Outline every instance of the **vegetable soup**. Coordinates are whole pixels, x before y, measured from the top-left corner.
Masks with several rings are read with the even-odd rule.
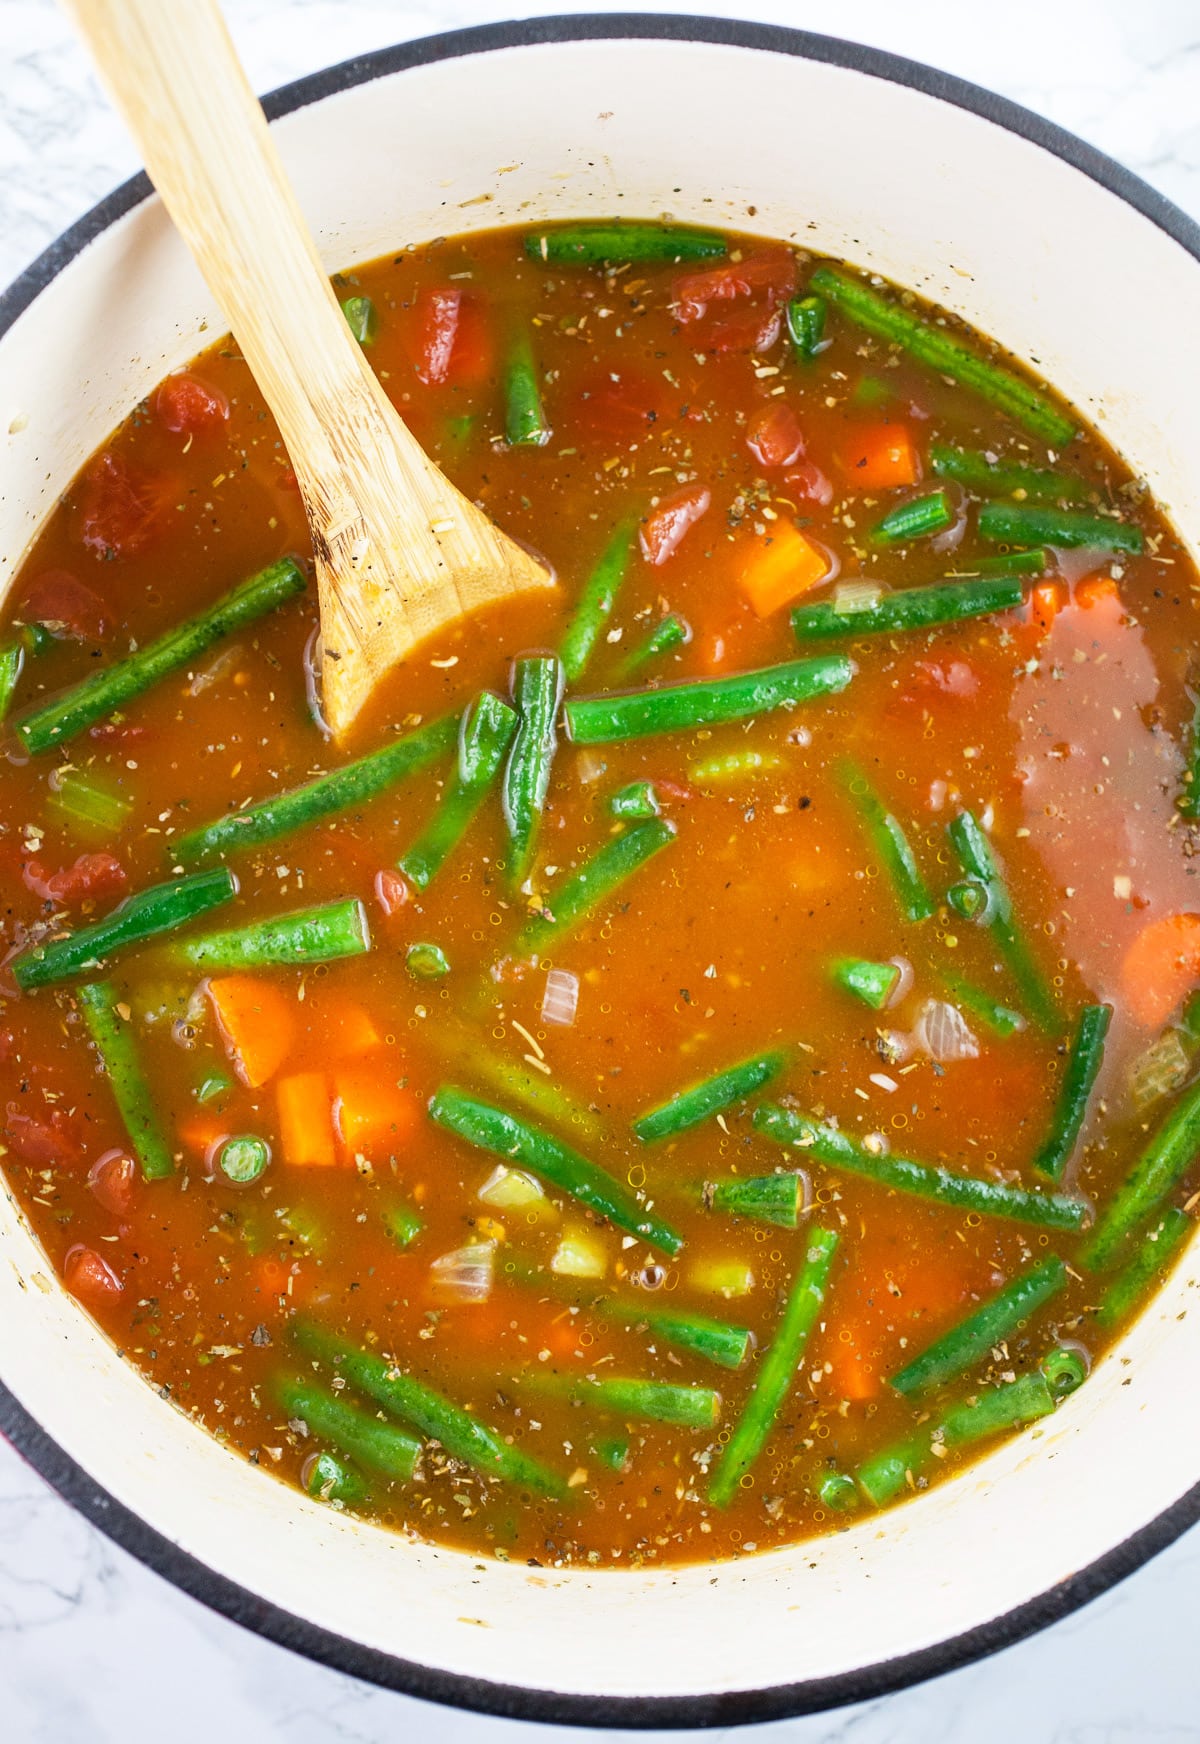
[[[347,319],[415,435],[469,497],[553,564],[560,585],[467,620],[410,657],[345,745],[323,726],[310,541],[289,460],[237,349],[227,340],[163,382],[80,474],[27,557],[0,629],[0,1084],[3,1173],[65,1285],[155,1388],[243,1457],[326,1503],[476,1554],[538,1565],[675,1563],[762,1550],[861,1518],[952,1473],[1007,1433],[1040,1434],[1185,1246],[1200,1178],[1200,905],[1193,884],[1200,785],[1190,682],[1200,581],[1162,513],[1098,435],[989,343],[908,294],[788,246],[672,226],[612,222],[441,239],[337,280]]]

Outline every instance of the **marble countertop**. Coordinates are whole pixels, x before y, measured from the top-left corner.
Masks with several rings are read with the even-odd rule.
[[[581,1735],[437,1709],[345,1678],[246,1633],[165,1584],[85,1523],[0,1441],[0,1739],[19,1744],[209,1744],[215,1736],[258,1744],[382,1744],[413,1732],[428,1744],[516,1744],[522,1732],[551,1744]],[[646,11],[705,11],[838,33],[920,59],[1000,91],[1062,124],[1120,160],[1200,219],[1200,9],[1194,0],[1009,0],[1002,13],[952,0],[860,0],[837,9],[806,0],[697,0],[691,5],[646,5]],[[762,1729],[786,1744],[1075,1744],[1200,1744],[1200,1711],[1192,1678],[1190,1621],[1200,1597],[1199,1527],[1114,1591],[1047,1632],[992,1659],[891,1698]],[[6,283],[63,229],[137,166],[131,148],[53,0],[0,0],[0,283]],[[262,91],[354,54],[439,30],[539,13],[629,11],[630,6],[473,0],[226,0],[227,14],[256,88]]]

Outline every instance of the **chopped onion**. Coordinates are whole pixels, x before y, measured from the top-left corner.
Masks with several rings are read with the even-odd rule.
[[[438,1257],[430,1266],[430,1281],[431,1295],[436,1302],[447,1305],[478,1303],[488,1300],[492,1288],[495,1253],[494,1242],[471,1244]]]
[[[593,1236],[584,1231],[574,1230],[565,1232],[550,1261],[550,1270],[558,1275],[592,1279],[604,1278],[607,1269],[608,1257],[602,1243]]]
[[[303,654],[303,665],[307,705],[311,718],[323,736],[328,739],[333,736],[323,711],[321,680],[322,660],[320,630],[319,624],[313,628],[306,642]]]
[[[541,1012],[542,1022],[563,1026],[573,1026],[575,1022],[579,995],[579,977],[571,971],[552,969],[547,972]]]
[[[839,615],[848,615],[873,610],[879,603],[883,595],[883,589],[879,584],[865,581],[848,581],[837,585],[832,596],[833,611]]]
[[[886,960],[898,970],[898,978],[886,1002],[888,1008],[895,1007],[906,997],[914,983],[914,971],[910,961],[904,957],[898,955]]]
[[[194,698],[202,694],[229,672],[243,656],[244,650],[240,644],[235,644],[219,652],[208,665],[193,676],[187,690],[187,695]]]
[[[606,757],[598,751],[590,748],[585,748],[579,754],[575,762],[576,779],[583,785],[592,784],[603,777],[608,767]]]
[[[1178,1031],[1170,1030],[1160,1037],[1134,1061],[1129,1071],[1129,1088],[1136,1108],[1140,1111],[1175,1089],[1187,1078],[1190,1068],[1189,1058]]]
[[[935,1061],[943,1063],[979,1057],[979,1044],[957,1007],[944,1001],[928,1000],[922,1007],[913,1032],[913,1039],[919,1048]]]
[[[503,1165],[497,1165],[479,1190],[478,1198],[491,1206],[506,1210],[523,1208],[536,1204],[545,1198],[544,1190],[537,1178],[523,1171],[511,1169]]]

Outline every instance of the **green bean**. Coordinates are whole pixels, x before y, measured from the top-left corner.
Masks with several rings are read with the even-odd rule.
[[[220,1099],[234,1088],[234,1079],[225,1071],[210,1071],[205,1073],[194,1093],[197,1101],[203,1105]]]
[[[1034,1159],[1034,1168],[1057,1181],[1075,1150],[1103,1059],[1105,1040],[1112,1017],[1112,1007],[1105,1004],[1084,1006],[1081,1010],[1063,1074],[1049,1135]]]
[[[823,298],[816,295],[808,295],[787,302],[785,313],[787,329],[795,354],[801,361],[808,362],[815,358],[822,348],[826,322],[827,306]]]
[[[816,1486],[817,1499],[824,1506],[836,1512],[847,1512],[858,1505],[858,1495],[853,1479],[846,1473],[839,1471],[829,1471],[822,1475]]]
[[[606,1128],[594,1111],[576,1100],[550,1079],[531,1071],[521,1064],[504,1060],[482,1046],[478,1033],[465,1029],[455,1033],[446,1026],[439,1026],[437,1034],[430,1032],[428,1039],[447,1061],[508,1099],[522,1105],[540,1117],[572,1131],[573,1135],[590,1143],[602,1142]]]
[[[172,1175],[174,1164],[140,1061],[130,1023],[119,1015],[120,1002],[114,987],[106,981],[81,985],[76,994],[87,1028],[110,1084],[113,1096],[145,1180],[152,1181]]]
[[[569,733],[576,743],[593,744],[626,740],[661,733],[680,732],[744,719],[845,690],[857,668],[845,656],[831,655],[804,661],[795,661],[721,679],[683,682],[639,691],[617,692],[568,700],[564,711]]]
[[[1187,749],[1186,764],[1182,778],[1182,790],[1176,798],[1176,809],[1184,816],[1190,818],[1200,817],[1200,693],[1196,693],[1192,717],[1187,733]],[[3,720],[4,708],[0,691],[0,720]]]
[[[1143,550],[1144,540],[1140,530],[1114,519],[1068,510],[1001,501],[983,504],[978,515],[978,535],[988,541],[1021,545],[1043,545],[1063,547],[1096,547],[1119,552],[1137,554]]]
[[[922,630],[1013,609],[1022,603],[1023,593],[1019,578],[1000,577],[986,579],[939,582],[882,594],[874,603],[842,604],[836,600],[795,607],[792,614],[792,629],[800,641]]]
[[[420,890],[425,890],[467,831],[498,774],[517,725],[517,714],[494,693],[485,690],[465,709],[460,726],[456,770],[424,832],[399,860],[398,867]]]
[[[383,1224],[388,1235],[397,1247],[404,1249],[408,1248],[425,1227],[424,1220],[415,1209],[405,1204],[398,1204],[390,1207],[383,1213]]]
[[[24,646],[19,638],[0,647],[0,724],[5,720],[11,707],[16,688],[23,668],[25,653]]]
[[[903,827],[895,815],[889,811],[861,769],[847,759],[839,764],[839,772],[843,785],[863,824],[872,846],[887,873],[902,914],[908,921],[919,922],[930,918],[934,912],[934,903]]]
[[[253,1134],[239,1134],[224,1140],[217,1155],[217,1166],[225,1177],[235,1185],[251,1185],[262,1177],[270,1163],[270,1149],[264,1140]]]
[[[1099,1271],[1111,1268],[1128,1236],[1138,1226],[1148,1221],[1190,1168],[1200,1152],[1200,1078],[1185,1090],[1145,1145],[1139,1159],[1101,1215],[1079,1259],[1084,1268]]]
[[[247,580],[197,616],[180,624],[146,647],[111,666],[94,673],[78,685],[18,719],[14,725],[26,749],[32,754],[56,747],[142,693],[166,675],[193,660],[227,633],[250,623],[305,589],[305,576],[295,561],[286,558]]]
[[[824,294],[844,316],[876,337],[897,345],[941,374],[950,375],[961,386],[975,392],[1048,443],[1061,446],[1069,442],[1075,433],[1073,424],[1046,395],[1008,369],[986,359],[931,320],[875,292],[866,285],[822,265],[810,276],[810,290]]]
[[[1067,1396],[1078,1389],[1086,1379],[1089,1371],[1088,1361],[1080,1350],[1067,1347],[1056,1347],[1041,1357],[1038,1367],[1056,1401]]]
[[[996,1001],[984,990],[955,974],[946,973],[944,977],[946,985],[955,998],[997,1035],[1005,1037],[1025,1029],[1026,1021],[1022,1014]]]
[[[102,774],[68,769],[60,773],[47,801],[47,811],[53,811],[72,833],[86,840],[105,840],[120,834],[126,826],[132,807],[132,800],[120,791],[116,782]]]
[[[561,646],[562,667],[568,684],[576,683],[588,664],[611,616],[617,596],[626,574],[633,546],[633,525],[629,522],[621,522],[584,584]]]
[[[614,1471],[621,1471],[627,1468],[630,1451],[629,1437],[621,1436],[614,1437],[601,1437],[593,1440],[590,1445],[593,1452],[603,1465]]]
[[[426,1438],[438,1441],[452,1459],[460,1459],[485,1475],[563,1500],[569,1492],[559,1476],[452,1401],[378,1356],[356,1348],[326,1329],[304,1321],[293,1324],[292,1335],[299,1347],[328,1365],[339,1367],[347,1380],[389,1412],[414,1426]]]
[[[595,1305],[600,1318],[615,1318],[634,1328],[643,1326],[655,1337],[681,1350],[731,1369],[737,1369],[743,1366],[754,1344],[753,1334],[746,1328],[701,1315],[607,1298]]]
[[[529,921],[518,939],[518,950],[539,949],[550,940],[563,936],[581,922],[622,883],[675,838],[675,826],[665,820],[653,819],[635,825],[612,838],[587,862],[544,899],[544,909]]]
[[[1051,565],[1051,555],[1043,548],[1015,550],[993,556],[974,558],[965,563],[963,568],[952,573],[957,577],[993,578],[1044,574]]]
[[[1031,1015],[1040,1027],[1053,1034],[1061,1030],[1061,1018],[1053,991],[1047,983],[1014,919],[1011,898],[989,842],[973,813],[964,809],[947,826],[950,839],[965,873],[983,883],[990,901],[980,920],[990,931],[998,949]]]
[[[427,725],[347,765],[324,774],[303,785],[228,814],[179,838],[170,848],[174,858],[181,866],[224,855],[281,837],[321,819],[353,807],[362,806],[408,776],[424,768],[455,743],[459,724],[456,718],[448,716]]]
[[[1096,1315],[1096,1323],[1105,1330],[1112,1330],[1128,1316],[1157,1279],[1165,1273],[1175,1255],[1194,1227],[1193,1219],[1177,1208],[1170,1207],[1142,1239],[1125,1265],[1107,1285]]]
[[[450,973],[451,966],[443,950],[436,943],[424,941],[412,943],[406,950],[405,960],[407,971],[417,979],[437,979]]]
[[[949,527],[954,522],[954,513],[946,491],[941,489],[897,506],[882,517],[871,530],[869,537],[874,546],[893,547],[905,544],[914,539],[930,536]]]
[[[358,899],[347,899],[252,922],[245,926],[180,942],[174,949],[177,959],[206,973],[274,966],[294,966],[326,962],[369,952],[371,942],[365,909]]]
[[[613,795],[609,803],[609,809],[613,816],[626,820],[641,820],[661,816],[662,806],[652,781],[642,780],[628,784]]]
[[[964,1374],[997,1345],[1010,1338],[1033,1313],[1066,1285],[1067,1266],[1055,1255],[1029,1267],[889,1378],[891,1387],[905,1395],[924,1393]]]
[[[26,991],[93,970],[120,953],[164,933],[178,930],[208,911],[233,899],[238,887],[229,871],[223,867],[150,887],[128,898],[105,918],[58,939],[36,945],[9,965],[17,984]]]
[[[703,1122],[736,1103],[743,1101],[777,1075],[788,1061],[784,1050],[774,1050],[743,1061],[679,1093],[673,1098],[633,1121],[632,1130],[643,1143],[652,1143],[681,1133]]]
[[[871,1456],[858,1467],[854,1477],[858,1487],[869,1502],[878,1508],[893,1500],[906,1486],[910,1475],[917,1476],[929,1455],[929,1445],[923,1437],[913,1437],[897,1446],[888,1447]]]
[[[876,1011],[884,1010],[895,991],[900,978],[900,968],[893,962],[876,962],[851,958],[837,960],[832,966],[832,978],[837,984]]]
[[[420,1442],[406,1433],[360,1410],[311,1382],[288,1378],[278,1384],[279,1400],[291,1420],[302,1421],[311,1435],[329,1440],[339,1450],[382,1472],[391,1480],[410,1482],[422,1450]]]
[[[680,615],[672,613],[665,616],[641,643],[630,651],[617,669],[618,677],[623,680],[631,676],[659,655],[687,644],[691,638],[690,626]]]
[[[353,1506],[365,1501],[369,1488],[358,1472],[340,1457],[327,1451],[322,1451],[306,1464],[306,1474],[303,1479],[305,1490],[313,1499]]]
[[[949,907],[962,919],[977,920],[987,915],[991,900],[988,886],[978,879],[970,878],[955,883],[946,891],[946,900]]]
[[[700,1201],[708,1209],[781,1227],[795,1228],[805,1207],[806,1191],[805,1177],[801,1171],[780,1171],[769,1175],[756,1177],[733,1177],[702,1182],[696,1191]]]
[[[700,787],[743,778],[761,773],[774,771],[784,766],[784,759],[773,752],[748,749],[724,753],[695,763],[688,768],[688,779]]]
[[[378,315],[375,303],[369,296],[355,296],[342,301],[341,309],[355,338],[363,348],[373,345],[378,333]]]
[[[682,1239],[670,1225],[644,1208],[620,1181],[551,1135],[507,1111],[478,1100],[455,1086],[442,1086],[429,1101],[429,1113],[434,1122],[476,1147],[492,1153],[511,1166],[520,1166],[574,1197],[580,1204],[617,1227],[674,1256],[682,1247]]]
[[[527,233],[524,250],[529,258],[555,264],[603,264],[608,263],[686,261],[723,257],[728,249],[725,238],[719,233],[690,227],[614,221],[566,225]]]
[[[511,843],[508,871],[511,882],[518,887],[527,877],[532,864],[557,744],[556,722],[563,691],[563,666],[554,655],[525,656],[514,663],[513,698],[518,718],[503,776],[502,803]]]
[[[754,1111],[753,1128],[777,1143],[807,1151],[830,1167],[868,1179],[880,1185],[955,1208],[1056,1229],[1078,1230],[1089,1216],[1089,1207],[1083,1199],[1021,1188],[993,1180],[965,1175],[889,1154],[872,1154],[848,1135],[799,1111],[767,1104]]]
[[[938,476],[951,478],[976,492],[999,495],[1018,495],[1028,502],[1051,504],[1081,499],[1087,492],[1083,480],[1053,471],[1000,460],[991,460],[985,452],[935,442],[930,445],[929,456],[931,468]]]
[[[509,446],[544,446],[550,439],[552,432],[544,410],[531,340],[527,331],[522,331],[515,339],[509,352],[505,373],[505,436]]]
[[[1054,1411],[1055,1402],[1045,1378],[1038,1372],[1023,1375],[996,1388],[986,1389],[950,1407],[931,1431],[926,1429],[872,1456],[859,1467],[855,1475],[860,1490],[874,1506],[881,1507],[895,1498],[907,1485],[909,1477],[918,1478],[932,1458],[934,1445],[946,1449],[963,1447],[1040,1418]]]
[[[809,1230],[803,1264],[799,1267],[774,1338],[761,1359],[747,1403],[719,1459],[709,1484],[709,1500],[716,1507],[726,1507],[733,1500],[742,1480],[760,1454],[791,1389],[809,1337],[823,1307],[838,1239],[836,1232],[818,1227]]]
[[[589,1406],[602,1413],[635,1420],[659,1422],[685,1428],[706,1429],[714,1427],[720,1416],[721,1396],[714,1390],[696,1385],[679,1385],[633,1378],[606,1376],[602,1379],[555,1374],[532,1369],[516,1379],[516,1386],[526,1385],[540,1395],[566,1399],[572,1406]]]

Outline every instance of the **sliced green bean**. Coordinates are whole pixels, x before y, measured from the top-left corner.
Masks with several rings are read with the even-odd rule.
[[[621,522],[584,584],[561,646],[562,667],[568,684],[576,683],[587,666],[608,623],[627,571],[633,548],[633,523]]]
[[[550,439],[552,431],[545,414],[531,339],[527,331],[521,331],[510,348],[505,371],[505,437],[510,446],[544,446]]]
[[[609,1297],[596,1305],[596,1311],[601,1318],[614,1318],[633,1327],[644,1326],[653,1336],[681,1350],[731,1369],[742,1368],[754,1345],[753,1334],[746,1328],[698,1314],[632,1303]]]
[[[303,1480],[306,1492],[315,1499],[328,1502],[339,1502],[350,1507],[361,1503],[368,1497],[368,1486],[359,1473],[344,1459],[328,1451],[321,1451],[306,1464]]]
[[[935,442],[930,445],[929,454],[930,465],[935,474],[955,480],[971,490],[990,495],[1015,495],[1031,503],[1050,504],[1078,500],[1086,494],[1086,487],[1081,479],[1054,471],[1001,460],[991,461],[985,452]]]
[[[1034,1158],[1034,1168],[1057,1181],[1075,1150],[1103,1059],[1105,1040],[1112,1017],[1112,1007],[1106,1004],[1084,1006],[1081,1010],[1063,1074],[1049,1136]]]
[[[377,337],[379,323],[376,305],[371,297],[359,295],[343,300],[341,304],[342,311],[355,338],[363,348],[371,347]]]
[[[526,234],[525,251],[529,258],[553,264],[615,264],[697,260],[724,257],[728,244],[720,233],[690,227],[614,221],[551,227]]]
[[[842,783],[887,874],[902,914],[908,921],[919,922],[930,918],[934,912],[934,903],[902,824],[886,806],[863,771],[849,760],[843,760],[838,768]]]
[[[945,489],[941,489],[899,505],[887,513],[871,530],[869,537],[872,544],[882,547],[894,547],[906,544],[914,539],[931,536],[949,527],[954,522],[954,512]]]
[[[1142,1239],[1125,1265],[1107,1285],[1096,1315],[1096,1323],[1105,1330],[1111,1330],[1125,1320],[1154,1284],[1165,1272],[1194,1227],[1193,1219],[1178,1208],[1170,1207]]]
[[[19,638],[0,647],[0,724],[6,719],[11,707],[24,664],[25,650]]]
[[[581,922],[649,859],[675,839],[675,826],[666,820],[653,819],[634,825],[611,839],[587,862],[545,898],[543,911],[530,920],[518,939],[518,950],[539,949],[549,941],[563,936]]]
[[[785,312],[787,331],[797,358],[805,362],[813,360],[822,348],[826,323],[827,307],[825,299],[817,295],[807,295],[788,302]]]
[[[403,1203],[389,1207],[383,1214],[383,1223],[387,1234],[398,1248],[407,1249],[422,1231],[425,1226],[424,1220],[416,1209]]]
[[[310,782],[223,817],[184,835],[169,846],[174,859],[183,866],[252,847],[294,832],[330,815],[366,804],[408,776],[426,767],[455,744],[459,726],[457,718],[448,716],[427,725],[351,763],[320,776]]]
[[[729,1505],[764,1445],[792,1387],[810,1335],[823,1307],[839,1236],[833,1231],[818,1227],[809,1230],[803,1264],[799,1267],[773,1341],[761,1358],[749,1398],[711,1477],[708,1494],[711,1504],[721,1508]]]
[[[382,1472],[390,1479],[407,1483],[411,1480],[421,1453],[421,1443],[403,1431],[360,1410],[311,1382],[288,1378],[278,1384],[279,1401],[292,1420],[302,1421],[311,1435],[330,1441],[340,1451]]]
[[[907,1487],[909,1477],[918,1478],[932,1461],[934,1445],[944,1449],[961,1448],[1052,1413],[1056,1404],[1045,1378],[1036,1371],[1019,1376],[1016,1380],[982,1391],[948,1408],[938,1424],[868,1458],[854,1475],[862,1494],[877,1508],[895,1499]]]
[[[761,773],[774,771],[784,766],[783,758],[773,752],[747,748],[722,754],[696,762],[689,767],[688,779],[699,786],[704,786],[739,780]]]
[[[252,922],[246,926],[179,942],[174,951],[179,960],[206,973],[275,966],[295,966],[326,962],[369,952],[371,942],[365,909],[358,899],[347,899]]]
[[[95,673],[70,690],[17,719],[15,729],[29,753],[37,753],[62,744],[157,683],[161,678],[198,657],[220,638],[252,622],[305,589],[304,573],[289,557],[256,574],[201,613],[125,659]]]
[[[1089,1371],[1089,1363],[1080,1349],[1059,1346],[1044,1354],[1039,1361],[1038,1367],[1056,1401],[1067,1396],[1078,1389],[1086,1379]]]
[[[829,600],[794,608],[791,626],[797,638],[803,641],[922,630],[1013,609],[1022,603],[1023,593],[1020,578],[1001,577],[939,582],[883,594],[876,600],[858,604]]]
[[[239,1134],[225,1140],[217,1155],[216,1164],[220,1171],[232,1184],[240,1186],[251,1185],[260,1179],[269,1166],[271,1154],[269,1146],[261,1137],[253,1134]]]
[[[512,693],[518,718],[505,768],[502,789],[503,808],[511,842],[508,870],[511,881],[519,886],[528,875],[532,862],[557,746],[557,718],[563,692],[564,678],[562,663],[554,655],[532,655],[517,660],[514,667]]]
[[[1046,981],[1014,919],[1011,898],[988,839],[972,812],[964,809],[948,824],[948,834],[965,872],[985,885],[990,901],[981,922],[987,926],[1032,1018],[1052,1035],[1062,1029],[1061,1017],[1053,991]]]
[[[1136,555],[1143,550],[1144,540],[1140,530],[1114,519],[1068,510],[996,500],[982,505],[978,517],[978,533],[988,541],[1026,546],[1094,547]]]
[[[119,835],[126,826],[133,803],[112,778],[102,773],[67,770],[60,774],[47,800],[47,810],[53,812],[72,834],[87,840],[105,840]]]
[[[626,820],[643,820],[660,816],[663,809],[654,784],[646,779],[628,784],[613,795],[609,803],[609,809],[613,816]]]
[[[780,1227],[796,1228],[806,1203],[806,1181],[801,1171],[780,1171],[769,1175],[754,1177],[732,1177],[700,1183],[696,1193],[702,1204],[711,1210]]]
[[[514,1114],[481,1101],[455,1086],[442,1086],[429,1101],[429,1113],[434,1122],[478,1148],[497,1156],[509,1165],[522,1167],[553,1185],[617,1227],[674,1256],[682,1246],[682,1238],[666,1221],[646,1210],[621,1182],[556,1138]]]
[[[1154,1132],[1135,1165],[1100,1216],[1096,1227],[1078,1259],[1087,1269],[1099,1271],[1111,1267],[1131,1232],[1148,1221],[1190,1168],[1200,1153],[1200,1078],[1187,1088]]]
[[[425,890],[467,831],[500,771],[517,725],[517,714],[501,698],[486,689],[469,705],[463,715],[459,732],[456,770],[424,832],[399,860],[398,867],[420,890]]]
[[[177,931],[210,910],[233,899],[238,885],[225,866],[156,885],[129,897],[104,919],[50,942],[36,945],[9,965],[17,984],[26,991],[96,969],[122,952],[168,932]]]
[[[683,682],[640,691],[616,692],[568,700],[564,711],[569,733],[576,743],[593,744],[627,740],[660,733],[678,732],[740,720],[843,691],[856,673],[855,664],[844,656],[834,655],[796,661],[720,679]]]
[[[627,1436],[600,1437],[593,1440],[590,1445],[597,1458],[608,1468],[614,1471],[622,1471],[627,1467],[630,1451],[630,1442]]]
[[[905,1395],[924,1393],[964,1374],[997,1345],[1010,1338],[1033,1313],[1067,1284],[1067,1266],[1055,1255],[1029,1267],[889,1378],[891,1387]]]
[[[874,336],[897,345],[939,373],[952,376],[959,385],[979,394],[1047,443],[1063,447],[1076,433],[1072,422],[1048,396],[1005,367],[989,361],[928,318],[823,265],[811,274],[809,290],[824,294],[844,316]]]
[[[406,969],[417,979],[438,979],[450,973],[451,965],[442,948],[434,942],[418,941],[408,946],[405,956]]]
[[[946,973],[944,979],[948,989],[958,1001],[997,1035],[1005,1038],[1026,1028],[1026,1021],[1023,1015],[997,1001],[985,990],[955,974]]]
[[[631,676],[660,655],[687,644],[691,638],[691,630],[685,619],[673,613],[664,617],[650,632],[641,643],[632,649],[618,667],[618,677],[623,680]]]
[[[965,562],[962,568],[954,572],[954,577],[971,577],[984,579],[1044,574],[1051,566],[1050,553],[1043,548],[1015,550],[987,557],[978,557]]]
[[[452,1401],[381,1358],[353,1346],[326,1329],[307,1321],[294,1323],[292,1336],[300,1348],[329,1365],[338,1367],[349,1382],[388,1411],[414,1427],[425,1437],[439,1442],[451,1458],[460,1459],[485,1475],[558,1499],[565,1499],[569,1491],[559,1476]]]
[[[81,985],[76,994],[90,1036],[108,1078],[113,1096],[144,1178],[150,1182],[173,1174],[174,1165],[138,1054],[131,1024],[119,1016],[119,998],[114,987],[106,981]]]
[[[846,1472],[831,1471],[823,1474],[816,1485],[817,1499],[822,1505],[836,1512],[851,1511],[858,1503],[858,1494],[854,1481]]]
[[[634,1120],[631,1129],[643,1143],[652,1143],[680,1133],[707,1120],[723,1110],[744,1100],[776,1076],[783,1069],[788,1057],[785,1050],[774,1050],[743,1061],[681,1092],[668,1101]]]
[[[686,1428],[707,1429],[714,1427],[720,1417],[721,1395],[714,1390],[696,1385],[679,1385],[626,1377],[608,1377],[598,1379],[531,1370],[517,1379],[516,1385],[528,1385],[539,1394],[566,1399],[572,1405],[590,1407],[602,1413],[628,1419],[658,1422]]]
[[[1091,1215],[1087,1202],[1072,1196],[1027,1189],[988,1179],[970,1176],[885,1153],[874,1154],[841,1131],[802,1112],[767,1103],[756,1110],[752,1121],[756,1131],[780,1144],[802,1149],[833,1168],[871,1180],[882,1186],[952,1207],[1055,1229],[1079,1230]]]
[[[1186,735],[1187,756],[1182,778],[1182,788],[1176,800],[1177,809],[1184,817],[1195,818],[1200,817],[1200,692],[1196,692],[1192,716]],[[0,721],[5,711],[0,703]]]
[[[851,958],[839,960],[833,964],[831,972],[834,982],[874,1010],[879,1011],[887,1007],[900,979],[900,968],[893,962],[878,962]]]

